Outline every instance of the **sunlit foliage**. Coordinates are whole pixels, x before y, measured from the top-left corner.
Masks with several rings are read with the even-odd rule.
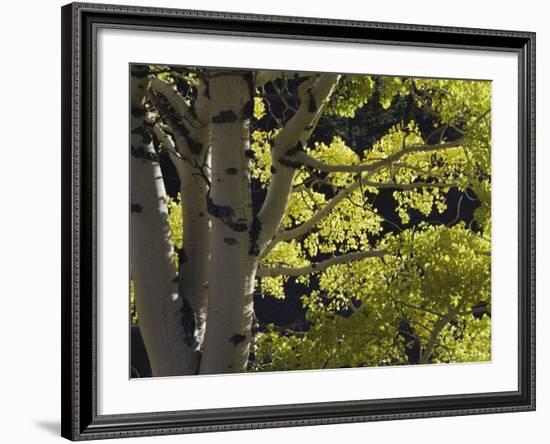
[[[261,267],[303,267],[330,257],[374,248],[385,251],[383,258],[369,258],[336,265],[297,277],[279,276],[257,278],[256,293],[265,298],[300,298],[307,323],[298,330],[272,324],[262,325],[256,334],[249,367],[253,371],[335,368],[345,367],[485,361],[491,359],[491,210],[491,83],[483,81],[423,79],[350,75],[342,77],[326,105],[322,119],[354,119],[366,105],[376,100],[381,110],[389,110],[401,100],[409,100],[430,122],[417,122],[413,117],[392,124],[374,144],[367,146],[351,146],[340,135],[320,142],[313,135],[305,148],[307,155],[331,165],[359,165],[383,163],[381,167],[365,172],[323,173],[304,166],[297,171],[281,228],[283,232],[300,227],[325,208],[342,192],[350,190],[327,214],[301,235],[278,243],[261,261]],[[251,177],[258,190],[265,190],[272,177],[271,145],[279,129],[255,125],[251,135]],[[448,195],[452,190],[478,203],[471,222],[467,223],[459,218],[446,225],[436,221],[448,208]],[[181,244],[181,209],[170,200],[169,204],[172,235],[176,247]],[[256,121],[268,118],[270,101],[257,89],[253,113]],[[392,199],[393,220],[380,213],[380,199]],[[291,281],[304,291],[299,295],[286,291]]]

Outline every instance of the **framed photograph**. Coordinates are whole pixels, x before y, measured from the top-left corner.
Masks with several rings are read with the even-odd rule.
[[[73,3],[62,7],[62,436],[77,440],[535,410],[535,33],[91,4]]]

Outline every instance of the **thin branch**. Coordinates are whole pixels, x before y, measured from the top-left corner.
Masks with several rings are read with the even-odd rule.
[[[435,325],[431,336],[425,349],[422,354],[420,361],[420,364],[426,364],[431,356],[435,347],[438,342],[438,337],[443,329],[451,319],[455,316],[456,312],[455,310],[452,310],[437,321]]]
[[[411,164],[406,162],[395,162],[392,166],[393,168],[400,169],[408,169],[418,173],[422,175],[434,177],[436,177],[434,172],[432,170],[426,169],[420,166]]]
[[[437,321],[434,327],[430,340],[427,345],[421,357],[420,363],[423,364],[427,363],[433,352],[435,347],[439,343],[438,338],[441,332],[450,321],[461,311],[463,306],[465,302],[464,298],[458,305],[458,306],[451,310]]]
[[[273,238],[262,254],[264,258],[273,248],[278,242],[285,241],[296,238],[305,234],[311,230],[316,225],[320,222],[343,200],[360,186],[360,182],[358,180],[341,191],[335,196],[321,209],[316,213],[307,221],[292,229],[281,231]]]
[[[179,169],[179,161],[183,161],[187,162],[191,165],[191,160],[183,155],[177,150],[174,142],[170,136],[166,132],[159,123],[158,123],[153,126],[153,133],[155,134],[162,144],[162,149],[167,151],[173,161],[174,165],[178,171],[178,174],[180,174]]]
[[[309,220],[294,228],[278,232],[274,238],[267,245],[261,256],[264,257],[271,252],[277,243],[287,241],[301,236],[306,234],[326,217],[345,199],[349,199],[349,196],[362,184],[370,187],[409,190],[420,188],[450,188],[457,185],[452,183],[429,183],[421,182],[406,184],[392,183],[382,183],[358,179],[358,180],[342,190],[335,196],[321,209],[314,214]],[[383,219],[395,226],[393,222]]]
[[[414,310],[426,312],[439,317],[443,317],[444,315],[443,314],[424,307],[418,306],[411,304],[410,304],[399,299],[392,298],[395,303],[399,304],[412,309]]]
[[[182,118],[189,112],[190,106],[179,92],[175,89],[175,85],[164,81],[156,77],[151,80],[150,87],[153,91],[162,95],[163,95],[170,104],[178,114]]]
[[[163,125],[156,123],[153,127],[153,132],[162,143],[163,149],[167,151],[173,158],[191,163],[190,159],[184,156],[177,150],[174,142],[171,137],[167,134],[166,129],[161,126]]]
[[[298,89],[300,104],[295,114],[288,121],[273,141],[272,158],[272,164],[276,172],[272,176],[265,199],[257,215],[257,219],[261,227],[258,243],[258,251],[262,252],[279,228],[287,206],[296,170],[292,163],[284,162],[285,157],[289,151],[294,151],[304,146],[311,134],[321,114],[326,100],[330,95],[339,78],[337,75],[329,74],[315,75],[301,83]]]
[[[383,183],[368,181],[363,181],[363,185],[364,184],[370,187],[383,188],[397,189],[404,190],[409,190],[419,188],[452,188],[458,185],[455,183],[443,183],[435,182],[437,183],[421,182],[415,182],[411,183],[403,184],[392,182]]]
[[[287,267],[283,266],[275,267],[261,267],[257,269],[257,277],[272,277],[282,275],[295,277],[326,270],[328,268],[335,265],[342,264],[367,258],[381,258],[387,254],[387,250],[372,250],[370,251],[366,251],[354,252],[332,257],[323,261],[315,263],[302,267]]]
[[[349,164],[338,164],[334,165],[328,164],[309,155],[303,151],[293,154],[292,161],[304,166],[306,165],[310,167],[327,173],[342,172],[358,173],[365,172],[374,172],[386,166],[391,164],[397,160],[408,154],[440,150],[444,150],[457,147],[461,144],[464,138],[462,137],[454,141],[441,144],[434,144],[414,145],[402,149],[382,160],[372,163],[351,165]]]
[[[153,126],[153,131],[162,143],[163,145],[163,149],[167,150],[177,171],[180,181],[186,173],[180,164],[180,160],[186,162],[196,171],[192,173],[193,176],[198,177],[205,181],[206,184],[209,188],[211,184],[207,174],[205,173],[204,168],[209,167],[204,162],[201,166],[195,158],[189,158],[181,154],[180,150],[177,149],[171,137],[163,130],[162,126],[158,123]],[[180,139],[179,141],[180,145],[184,142]]]

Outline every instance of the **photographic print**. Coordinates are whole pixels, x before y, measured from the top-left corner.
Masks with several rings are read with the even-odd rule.
[[[535,33],[529,32],[159,8],[73,3],[62,7],[62,169],[61,435],[72,440],[99,439],[528,411],[535,410],[535,93]]]
[[[130,68],[130,320],[131,342],[130,373],[132,378],[367,367],[465,363],[491,361],[491,82],[486,80],[425,78],[377,75],[133,64]]]
[[[75,3],[62,7],[62,308],[62,436],[72,440],[99,439],[528,411],[535,410],[535,93],[535,34],[531,32],[157,8]]]

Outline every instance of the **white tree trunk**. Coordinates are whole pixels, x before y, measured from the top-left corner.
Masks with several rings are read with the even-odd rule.
[[[257,263],[256,243],[258,230],[254,222],[251,196],[249,162],[246,152],[249,148],[249,120],[252,109],[253,78],[241,72],[218,72],[210,79],[209,92],[211,99],[212,184],[207,201],[208,210],[212,218],[211,255],[208,284],[209,290],[207,325],[200,368],[200,374],[241,372],[246,371],[250,346],[253,309],[254,276]]]
[[[186,315],[188,324],[186,334],[187,339],[196,351],[200,351],[204,337],[206,325],[208,290],[208,275],[210,248],[210,234],[209,219],[206,206],[207,184],[202,180],[193,175],[193,168],[187,165],[183,166],[184,173],[180,177],[181,183],[180,190],[182,201],[182,216],[183,230],[182,249],[179,255],[179,294],[187,310]]]
[[[336,76],[314,76],[300,87],[301,106],[276,139],[273,153],[274,175],[265,202],[256,218],[253,213],[250,185],[250,167],[247,153],[250,148],[250,119],[253,109],[254,80],[252,74],[233,71],[218,71],[201,87],[193,109],[177,93],[171,85],[155,79],[152,89],[167,99],[180,117],[179,122],[167,120],[174,142],[160,128],[156,128],[167,146],[171,144],[171,155],[180,177],[183,215],[183,247],[180,253],[179,286],[179,309],[174,316],[169,309],[160,308],[168,323],[166,329],[179,322],[180,332],[162,332],[161,338],[149,339],[158,341],[145,346],[162,356],[163,343],[170,337],[176,337],[180,352],[166,351],[164,357],[166,368],[155,371],[157,375],[196,373],[198,352],[202,351],[199,374],[243,372],[247,369],[252,330],[254,281],[260,254],[275,234],[285,211],[295,171],[292,158],[306,142],[320,114],[323,103],[337,80]],[[152,264],[159,255],[150,250],[147,259]],[[155,312],[159,307],[144,307],[142,311]],[[165,209],[159,208],[158,214],[165,214]],[[153,180],[161,175],[152,172]],[[211,166],[208,165],[211,144]],[[162,277],[163,282],[172,282]],[[163,276],[155,271],[155,276]]]
[[[211,178],[210,169],[210,101],[206,84],[201,80],[194,106],[193,117],[196,121],[194,126],[183,127],[181,123],[175,132],[175,147],[181,158],[172,155],[180,181],[180,192],[182,200],[182,216],[183,230],[182,249],[179,253],[179,293],[185,308],[186,338],[198,353],[201,350],[206,328],[208,293],[208,275],[210,255],[210,220],[206,203]],[[179,117],[183,121],[190,116],[188,111]],[[197,359],[196,365],[197,371],[199,362]]]
[[[154,376],[162,376],[192,374],[196,369],[196,352],[186,344],[182,322],[182,305],[177,289],[173,247],[168,224],[168,215],[165,190],[161,172],[152,143],[151,129],[145,122],[145,109],[141,106],[147,82],[146,78],[137,79],[132,80],[131,161],[131,271],[134,282],[135,300],[138,317],[138,321]]]

